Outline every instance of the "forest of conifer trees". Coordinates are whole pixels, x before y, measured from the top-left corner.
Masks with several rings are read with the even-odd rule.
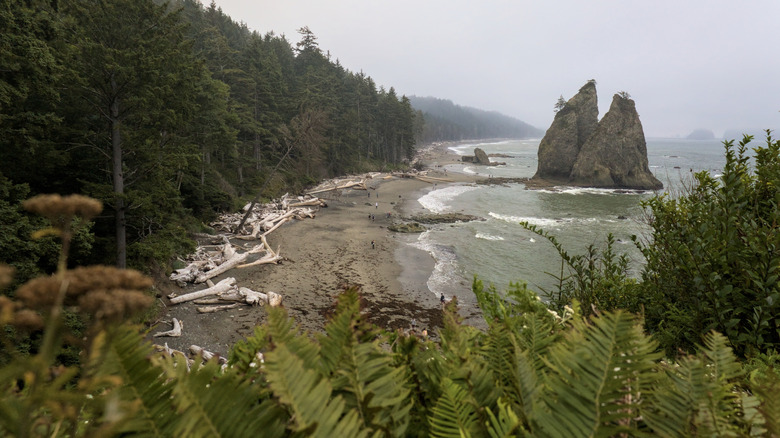
[[[406,97],[377,85],[369,75],[349,71],[318,45],[316,35],[304,26],[295,44],[287,36],[256,32],[226,16],[213,2],[206,6],[195,0],[177,0],[166,3],[149,0],[11,0],[0,7],[0,95],[0,205],[8,230],[0,241],[0,250],[31,273],[49,270],[41,261],[54,243],[39,241],[20,252],[20,239],[30,225],[18,206],[21,199],[40,193],[80,193],[102,200],[108,208],[90,230],[77,238],[72,262],[144,267],[151,261],[164,261],[192,245],[186,235],[220,211],[233,209],[265,185],[264,198],[304,187],[329,176],[401,166],[411,158],[423,121]],[[270,171],[290,149],[277,174]]]

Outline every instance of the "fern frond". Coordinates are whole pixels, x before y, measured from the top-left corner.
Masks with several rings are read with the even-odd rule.
[[[645,421],[657,435],[672,437],[688,436],[694,432],[701,435],[730,436],[738,436],[748,428],[741,421],[740,395],[734,390],[736,381],[741,375],[741,368],[723,336],[714,332],[706,335],[704,344],[696,356],[685,357],[679,360],[676,367],[667,367],[665,385],[661,385],[654,391],[645,411]]]
[[[762,414],[767,436],[780,436],[780,397],[777,396],[780,394],[780,380],[774,374],[770,374],[770,376],[758,382],[753,382],[753,387],[761,401],[758,411]]]
[[[119,326],[111,334],[107,341],[92,356],[91,365],[95,370],[94,378],[98,379],[119,377],[122,381],[116,392],[126,408],[125,418],[117,432],[128,434],[155,437],[167,437],[172,435],[181,417],[172,414],[171,398],[173,385],[166,384],[162,369],[151,362],[150,357],[153,351],[150,344],[144,340],[138,332],[129,326]]]
[[[429,420],[431,436],[438,437],[471,437],[478,427],[478,418],[475,407],[470,403],[466,402],[467,394],[464,389],[447,378],[442,381],[442,394],[432,411],[432,415]]]
[[[643,333],[641,326],[631,314],[620,311],[593,318],[590,325],[575,325],[574,329],[550,351],[549,370],[546,380],[547,391],[541,397],[547,408],[534,411],[535,422],[547,433],[554,436],[612,436],[633,430],[630,425],[638,415],[643,392],[649,390],[653,377],[654,362],[661,356],[655,352],[655,343]]]
[[[283,425],[279,419],[263,415],[256,392],[236,374],[229,370],[222,372],[217,361],[210,361],[202,365],[197,362],[190,372],[181,366],[176,367],[169,358],[166,365],[175,378],[173,382],[173,399],[177,409],[176,436],[199,437],[222,437],[251,436],[259,430],[264,430],[277,435],[283,432]]]
[[[285,345],[288,351],[296,355],[308,366],[322,368],[319,354],[320,350],[319,345],[315,343],[305,334],[301,334],[299,328],[289,316],[284,308],[277,307],[268,309],[268,318],[266,324],[268,340],[268,346],[272,349],[279,345]]]
[[[552,346],[561,339],[560,335],[554,330],[552,322],[547,318],[538,316],[534,314],[528,314],[524,326],[517,336],[517,342],[521,349],[526,352],[535,370],[539,373],[545,366],[545,361]]]
[[[513,411],[509,403],[500,398],[497,402],[498,410],[498,417],[489,409],[488,414],[490,420],[487,425],[488,432],[491,438],[505,438],[523,436],[527,436],[527,431],[523,429],[521,421]]]
[[[346,411],[343,399],[338,396],[332,398],[332,389],[329,381],[316,372],[304,366],[303,360],[288,349],[286,344],[281,344],[267,354],[265,365],[266,377],[274,394],[284,406],[288,408],[292,415],[292,423],[289,427],[295,432],[304,432],[308,435],[323,437],[337,436],[342,437],[359,437],[368,435],[365,430],[361,430],[358,415],[355,410]]]

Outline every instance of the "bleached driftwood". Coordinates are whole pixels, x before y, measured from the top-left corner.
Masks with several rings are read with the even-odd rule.
[[[234,304],[222,305],[216,305],[201,307],[197,307],[196,310],[200,313],[212,313],[220,311],[225,310],[236,308],[245,304],[241,303],[232,303]]]
[[[241,296],[246,304],[255,305],[263,304],[268,302],[268,298],[267,294],[257,292],[245,287],[241,287],[237,290]]]
[[[365,180],[361,179],[360,181],[350,181],[346,183],[340,185],[336,184],[332,187],[328,187],[319,189],[316,189],[312,191],[306,192],[306,194],[311,195],[324,192],[335,190],[350,188],[356,187],[363,190],[367,190],[367,187],[365,183]]]
[[[175,359],[180,357],[184,362],[188,371],[190,371],[193,360],[188,358],[184,352],[170,348],[166,342],[163,346],[156,344],[152,345],[156,351],[161,352]]]
[[[268,296],[268,302],[269,306],[274,307],[281,305],[283,297],[281,295],[271,291],[268,291],[266,295]]]
[[[264,264],[277,264],[283,258],[277,253],[279,252],[274,252],[269,250],[268,253],[259,259],[252,262],[236,266],[240,269],[259,265]]]
[[[227,271],[245,261],[249,254],[247,253],[235,253],[227,260],[215,268],[199,275],[195,278],[195,283],[202,283]]]
[[[178,319],[173,318],[172,324],[173,326],[172,330],[167,331],[163,332],[159,332],[153,335],[153,337],[180,337],[182,333],[182,325]]]
[[[323,202],[318,198],[315,197],[308,200],[306,200],[291,204],[287,207],[291,208],[294,208],[306,206],[322,206]]]
[[[227,359],[218,354],[206,350],[199,346],[195,345],[190,345],[189,349],[192,354],[196,356],[200,356],[207,361],[216,358],[220,364],[227,364]]]
[[[231,277],[222,280],[212,287],[200,291],[178,296],[169,301],[173,304],[177,304],[183,302],[195,300],[206,296],[215,295],[226,291],[235,285],[236,279]]]

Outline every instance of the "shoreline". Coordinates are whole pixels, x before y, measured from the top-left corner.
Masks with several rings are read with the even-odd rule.
[[[286,224],[268,236],[269,244],[274,248],[280,247],[284,261],[277,265],[263,265],[242,269],[233,269],[215,278],[215,282],[228,277],[235,277],[238,285],[264,292],[273,291],[284,296],[283,304],[289,315],[302,330],[311,333],[322,332],[328,317],[335,309],[337,296],[348,286],[359,286],[369,321],[387,330],[409,330],[415,320],[417,330],[427,329],[430,337],[435,338],[442,323],[441,302],[426,285],[435,268],[435,260],[429,252],[411,245],[420,235],[390,232],[386,227],[394,221],[424,208],[415,202],[432,185],[416,179],[382,176],[367,181],[368,191],[346,189],[321,195],[328,205],[313,218]],[[175,317],[181,321],[184,329],[180,338],[149,338],[159,344],[166,343],[172,348],[187,352],[190,345],[196,345],[221,355],[227,355],[234,344],[253,334],[256,327],[265,322],[267,313],[263,307],[242,307],[210,314],[198,314],[193,303],[184,303],[163,309],[160,320],[150,328],[150,335],[171,328],[166,322]],[[460,163],[460,156],[447,148],[460,143],[429,144],[420,149],[419,160],[430,169],[429,175],[444,178],[446,164]],[[453,286],[465,324],[485,327],[475,299],[462,300],[471,294],[470,285],[460,282]],[[202,289],[201,285],[181,289],[169,279],[158,280],[157,287],[163,297],[173,291],[180,294]],[[441,184],[474,183],[479,177],[450,171],[445,177],[454,181]],[[234,241],[234,244],[252,246],[254,242]]]

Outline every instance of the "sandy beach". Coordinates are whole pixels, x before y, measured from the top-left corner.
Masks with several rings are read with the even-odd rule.
[[[406,244],[417,236],[389,232],[388,226],[418,209],[416,201],[422,191],[431,189],[431,184],[416,179],[392,177],[384,174],[367,181],[369,191],[348,189],[319,194],[329,205],[317,213],[316,218],[294,221],[279,228],[267,237],[272,248],[280,247],[284,261],[276,265],[263,265],[241,269],[233,269],[215,278],[214,282],[229,277],[235,277],[238,285],[264,292],[273,291],[284,296],[283,306],[304,331],[320,332],[334,309],[337,295],[349,286],[359,286],[370,320],[380,327],[392,330],[408,330],[414,318],[418,330],[426,329],[433,337],[442,323],[441,300],[430,292],[426,283],[434,267],[434,261],[430,254]],[[210,314],[198,314],[194,303],[170,305],[162,312],[159,323],[151,329],[151,333],[167,330],[171,327],[163,322],[176,318],[183,322],[183,336],[154,338],[154,342],[185,351],[193,344],[225,356],[235,342],[253,334],[254,328],[264,322],[266,315],[265,307],[242,307]],[[418,155],[424,164],[431,167],[429,175],[463,183],[475,181],[473,176],[449,172],[446,176],[443,166],[460,161],[459,156],[446,149],[451,144],[438,144],[424,147]],[[179,294],[202,289],[202,285],[181,289],[174,282],[163,280],[156,285],[163,296],[174,291]],[[472,302],[461,306],[461,313],[469,324],[480,326],[481,316]],[[233,244],[253,246],[255,242],[237,241]],[[455,285],[462,290],[470,285]]]

